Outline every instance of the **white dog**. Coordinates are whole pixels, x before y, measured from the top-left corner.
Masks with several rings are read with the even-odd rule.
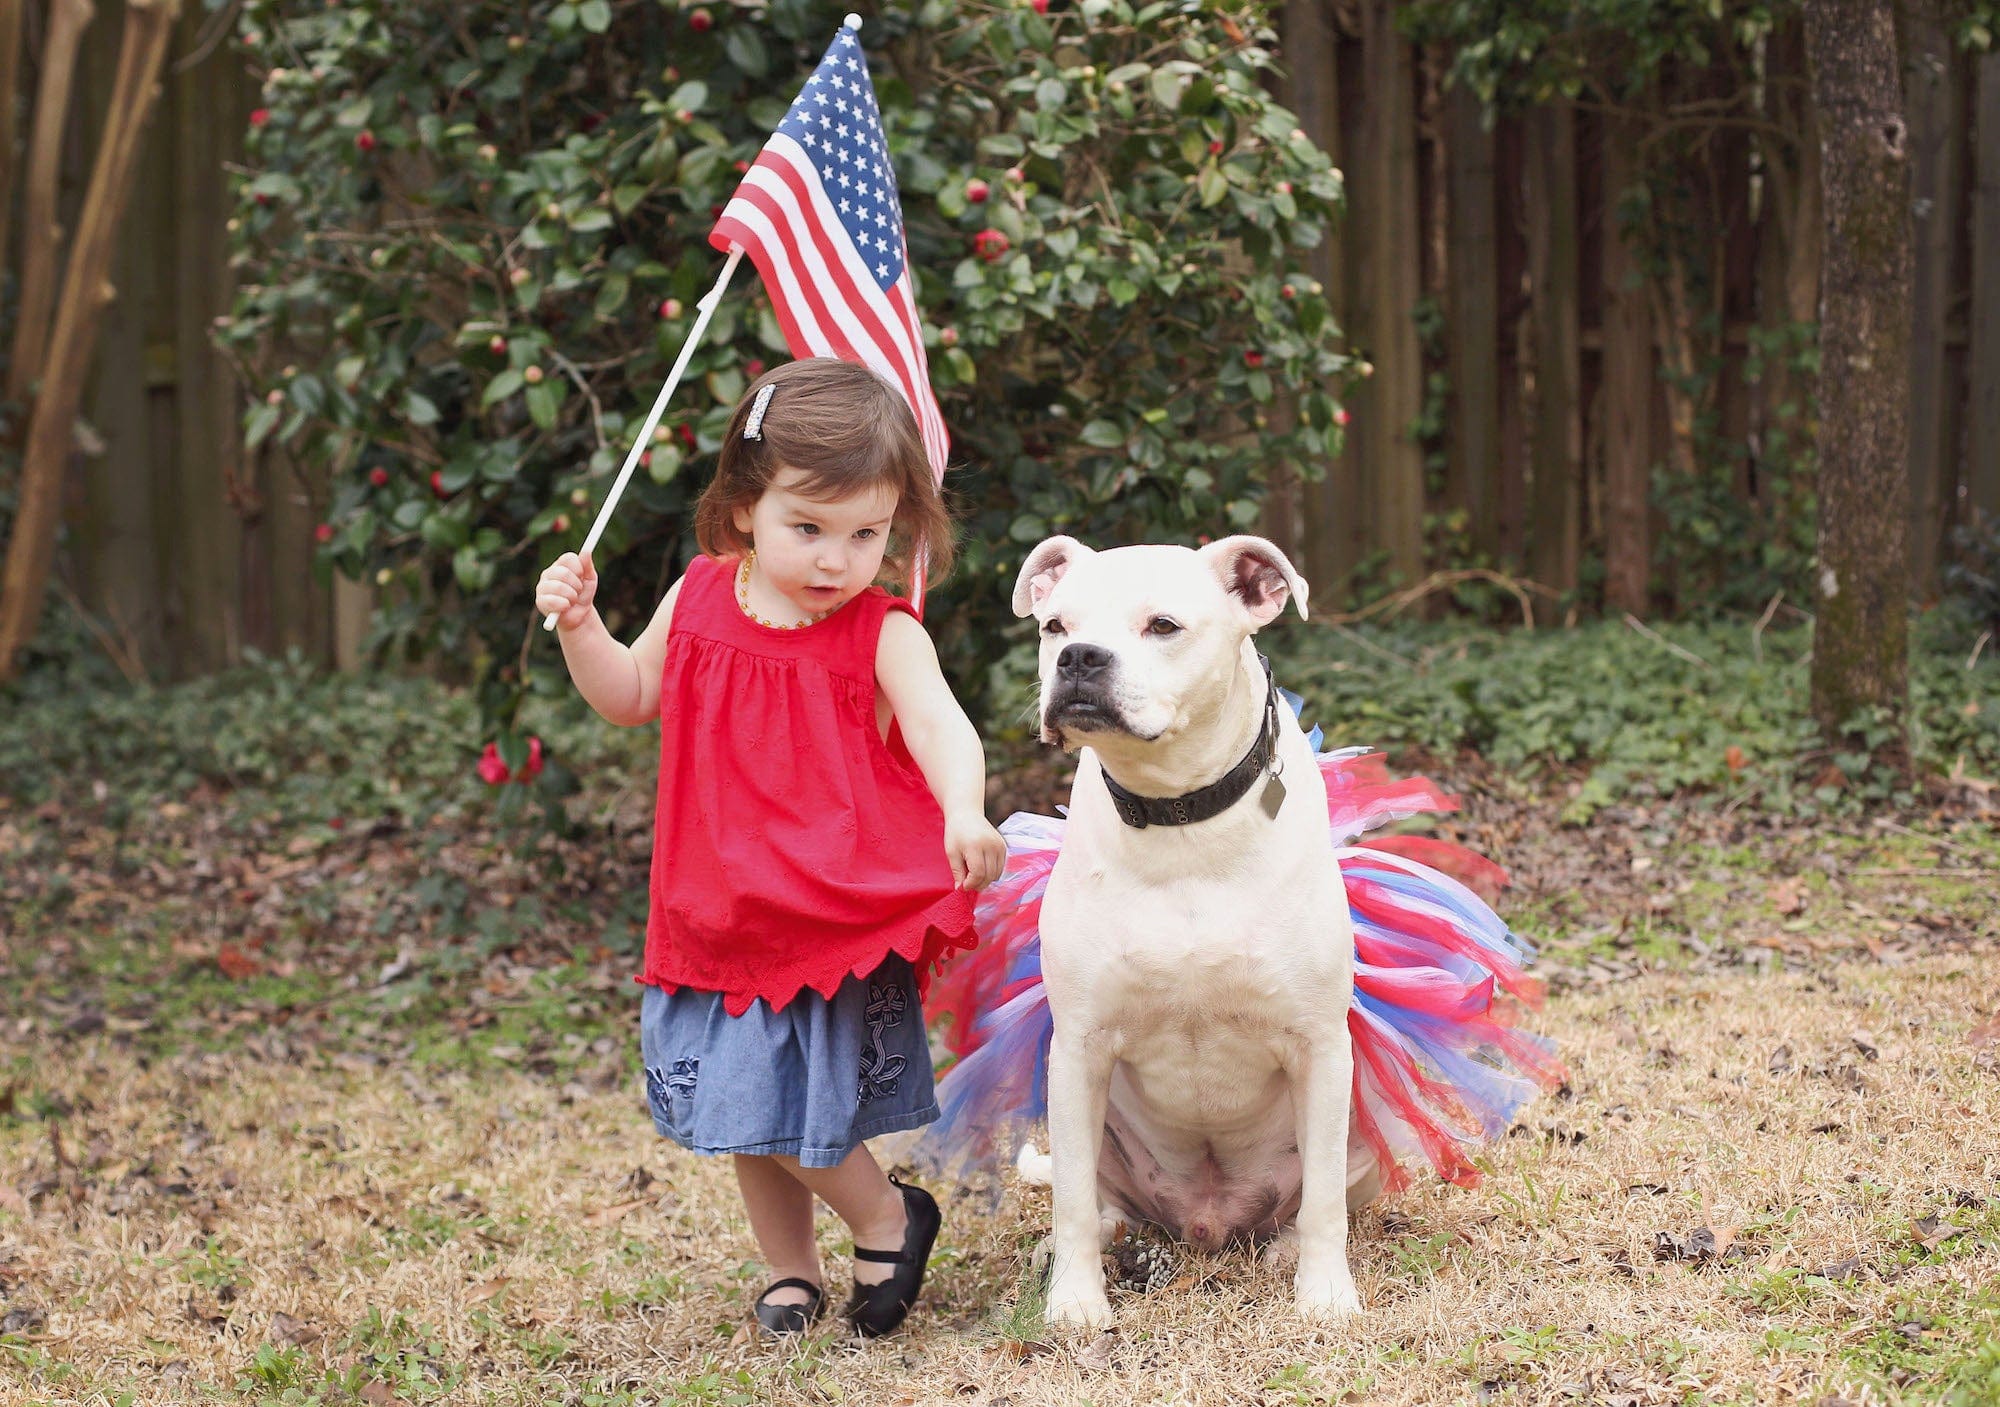
[[[1065,536],[1048,539],[1032,552],[1016,581],[1014,611],[1040,621],[1040,723],[1044,739],[1081,752],[1062,852],[1049,879],[1041,917],[1043,977],[1054,1027],[1047,1093],[1054,1223],[1047,1317],[1051,1323],[1102,1328],[1112,1322],[1099,1251],[1105,1216],[1151,1221],[1201,1249],[1263,1240],[1297,1227],[1296,1306],[1311,1319],[1331,1319],[1360,1309],[1346,1254],[1350,1175],[1359,1189],[1376,1171],[1363,1147],[1350,1157],[1352,930],[1329,830],[1324,785],[1308,743],[1250,639],[1291,601],[1304,616],[1308,587],[1277,547],[1257,537],[1231,536],[1200,549],[1143,545],[1098,553]]]

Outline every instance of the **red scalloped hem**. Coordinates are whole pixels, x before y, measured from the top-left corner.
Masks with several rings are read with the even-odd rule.
[[[727,1016],[740,1016],[760,997],[775,1010],[782,1009],[807,988],[830,999],[848,977],[866,977],[893,953],[908,959],[916,973],[920,997],[927,993],[933,968],[957,952],[973,950],[979,939],[973,920],[970,896],[953,895],[907,924],[899,935],[871,946],[854,960],[817,971],[806,968],[765,976],[752,987],[717,986],[693,974],[676,981],[651,963],[633,980],[672,993],[684,987],[721,992]],[[962,915],[945,915],[950,927],[942,926],[933,915],[937,909],[962,908]]]

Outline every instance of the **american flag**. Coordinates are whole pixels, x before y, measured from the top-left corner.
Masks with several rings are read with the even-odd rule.
[[[900,201],[867,64],[850,16],[718,219],[709,240],[719,250],[742,247],[759,269],[793,357],[831,356],[869,366],[903,391],[916,417],[935,477],[941,484],[949,447],[948,435],[931,384],[907,256]]]

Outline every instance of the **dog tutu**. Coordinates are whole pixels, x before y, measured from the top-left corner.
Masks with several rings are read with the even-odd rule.
[[[1426,1165],[1452,1183],[1470,1186],[1479,1179],[1471,1155],[1478,1145],[1505,1132],[1515,1111],[1537,1091],[1563,1078],[1551,1043],[1512,1025],[1518,1009],[1540,1005],[1541,985],[1523,972],[1533,950],[1489,906],[1508,879],[1500,867],[1458,844],[1423,836],[1363,836],[1398,819],[1456,810],[1456,800],[1424,778],[1391,779],[1383,756],[1361,748],[1319,753],[1320,730],[1309,735],[1327,790],[1328,819],[1354,925],[1354,990],[1348,1020],[1355,1058],[1350,1140],[1372,1151],[1386,1192],[1407,1186],[1411,1170]],[[983,892],[976,913],[979,947],[955,960],[933,984],[927,1006],[956,1060],[937,1088],[942,1115],[910,1152],[919,1165],[962,1181],[999,1171],[1046,1112],[1048,1055],[1053,1025],[1041,980],[1039,918],[1043,894],[1062,845],[1064,819],[1018,812],[1000,826],[1010,854],[1002,877]]]

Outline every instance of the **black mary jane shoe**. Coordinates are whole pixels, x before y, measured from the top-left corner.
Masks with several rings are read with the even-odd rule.
[[[856,1260],[890,1264],[896,1267],[886,1280],[872,1285],[856,1284],[844,1313],[860,1336],[871,1339],[892,1333],[902,1324],[920,1291],[929,1257],[941,1225],[941,1213],[934,1198],[922,1188],[890,1179],[901,1191],[907,1212],[903,1246],[899,1252],[856,1247],[853,1254]]]
[[[820,1286],[799,1277],[788,1277],[776,1281],[766,1287],[755,1303],[754,1311],[762,1333],[768,1339],[784,1339],[802,1334],[823,1315],[825,1304],[824,1295]],[[809,1299],[803,1303],[773,1303],[767,1298],[773,1291],[796,1287],[808,1291]]]

